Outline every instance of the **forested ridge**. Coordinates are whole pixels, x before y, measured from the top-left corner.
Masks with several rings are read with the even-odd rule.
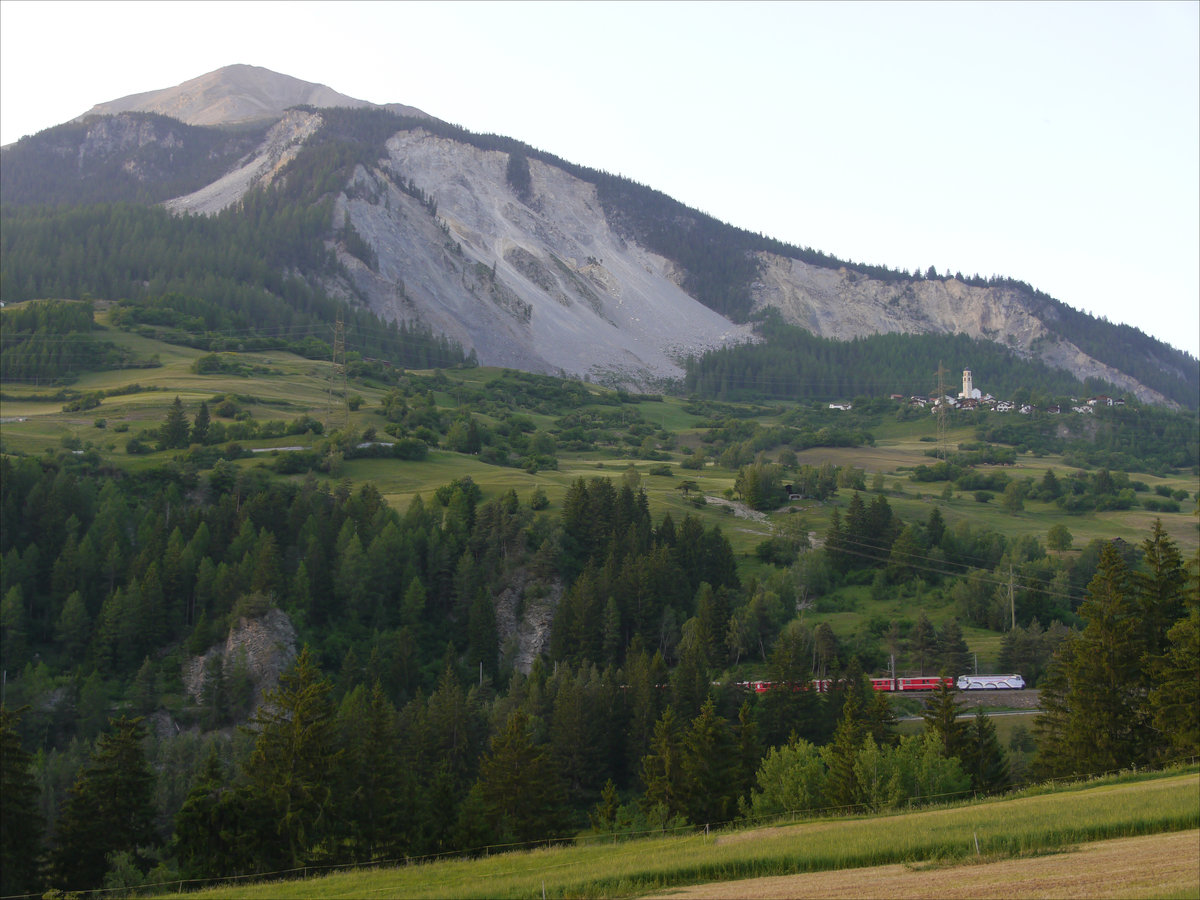
[[[285,203],[276,188],[250,193],[241,204],[213,217],[173,215],[158,207],[126,204],[103,204],[56,210],[35,207],[6,211],[0,245],[0,282],[8,302],[45,297],[117,300],[129,311],[116,321],[157,326],[154,336],[209,349],[287,348],[314,358],[330,358],[334,334],[332,324],[342,309],[347,349],[409,367],[443,367],[467,362],[461,347],[419,325],[383,321],[364,308],[338,302],[291,272],[333,275],[338,263],[322,242],[332,210],[329,203]],[[6,332],[6,346],[18,336]]]
[[[961,369],[970,368],[988,380],[980,382],[987,392],[1001,399],[1035,396],[1050,399],[1093,396],[1103,392],[1117,397],[1119,391],[1098,379],[1083,383],[1066,372],[1033,360],[1023,360],[1003,345],[958,334],[880,334],[844,341],[819,337],[801,328],[785,324],[773,313],[759,325],[764,342],[714,350],[688,361],[683,388],[700,396],[737,400],[848,400],[858,397],[878,397],[898,393],[908,396],[936,396],[939,367],[944,365],[946,391],[957,394]]]
[[[0,193],[6,206],[39,206],[60,207],[112,202],[158,203],[197,190],[220,177],[261,142],[268,127],[263,124],[217,127],[192,126],[160,114],[138,112],[105,117],[91,116],[43,130],[4,148],[0,173]]]
[[[469,477],[445,485],[402,511],[389,508],[371,484],[275,480],[269,470],[187,460],[124,475],[90,454],[0,458],[0,652],[8,676],[3,728],[6,835],[20,833],[25,843],[4,841],[4,892],[283,871],[298,866],[397,858],[597,832],[619,835],[805,809],[889,808],[925,797],[1002,789],[1028,776],[1029,753],[1000,745],[987,718],[959,722],[952,692],[932,698],[924,736],[897,738],[890,704],[862,679],[894,658],[908,672],[969,672],[969,656],[957,618],[935,628],[916,604],[928,589],[946,592],[963,620],[1002,628],[1009,601],[998,587],[1015,574],[1017,626],[1005,633],[1000,665],[1047,682],[1060,700],[1033,764],[1058,773],[1149,763],[1196,751],[1194,691],[1195,578],[1160,528],[1136,548],[1098,541],[1077,559],[1049,556],[1035,539],[1010,540],[986,529],[946,526],[935,507],[926,521],[901,522],[882,493],[866,501],[852,472],[821,474],[822,492],[853,491],[844,516],[835,513],[821,550],[803,549],[770,575],[745,578],[724,534],[693,516],[652,518],[636,481],[579,478],[554,514],[510,491],[487,502]],[[1141,686],[1121,709],[1141,723],[1100,756],[1071,738],[1093,678],[1070,674],[1090,658],[1082,647],[1114,622],[1146,622],[1122,676]],[[209,654],[198,685],[184,682],[185,662],[222,645],[231,627],[282,610],[297,630],[299,656],[259,707],[247,658]],[[914,598],[914,616],[850,635],[806,624],[798,609],[851,581]],[[526,675],[500,635],[501,606],[515,595],[524,606],[557,596],[548,645]],[[735,672],[746,662],[781,688],[759,695],[739,689]],[[834,678],[838,688],[827,694],[790,689],[814,677]],[[891,780],[865,777],[882,766]]]

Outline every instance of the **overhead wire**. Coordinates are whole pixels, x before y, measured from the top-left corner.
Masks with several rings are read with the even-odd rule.
[[[1064,594],[1035,586],[1029,583],[1019,585],[1024,592],[1042,594],[1057,599],[1065,599],[1073,602],[1075,606],[1084,601],[1087,597],[1071,593]],[[950,578],[960,578],[970,573],[936,568],[936,566],[905,562],[911,568]],[[860,550],[847,549],[842,552],[877,563],[886,564],[893,561],[890,556],[879,553],[864,552]],[[976,577],[985,583],[1000,587],[1009,587],[1009,581],[991,577],[981,568],[972,567],[973,572],[982,573]],[[930,557],[905,554],[910,559],[918,559],[932,561]],[[853,544],[878,551],[883,549],[877,545]],[[1014,572],[1014,588],[1018,586]]]

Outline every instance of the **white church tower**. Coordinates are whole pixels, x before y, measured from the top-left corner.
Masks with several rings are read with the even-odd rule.
[[[959,395],[960,398],[969,399],[979,399],[983,396],[981,391],[973,387],[972,371],[968,368],[963,370],[963,384],[962,391]]]

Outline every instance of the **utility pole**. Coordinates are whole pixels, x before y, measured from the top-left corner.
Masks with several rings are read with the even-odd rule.
[[[348,426],[349,418],[346,365],[344,320],[342,311],[339,307],[335,324],[332,357],[332,367],[330,376],[327,415],[327,427],[332,424],[334,382],[338,381],[342,396],[342,401],[344,414],[343,423]]]
[[[1013,569],[1010,563],[1009,570],[1009,589],[1010,611],[1010,630],[1015,630],[1015,603],[1014,592]]]
[[[947,371],[939,360],[939,367],[937,371],[938,382],[937,387],[937,413],[938,445],[939,451],[944,462],[948,460],[947,424],[946,419],[946,406],[945,402],[946,390],[944,377]]]

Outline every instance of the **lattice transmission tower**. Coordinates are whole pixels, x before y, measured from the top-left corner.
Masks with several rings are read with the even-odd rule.
[[[334,334],[332,358],[332,366],[330,374],[326,426],[328,431],[332,424],[334,387],[336,382],[341,393],[341,404],[343,413],[342,422],[343,426],[348,426],[349,418],[344,319],[341,309],[339,308],[334,328]]]
[[[938,450],[943,461],[948,461],[947,413],[945,377],[946,372],[940,360],[937,372],[937,428]]]

